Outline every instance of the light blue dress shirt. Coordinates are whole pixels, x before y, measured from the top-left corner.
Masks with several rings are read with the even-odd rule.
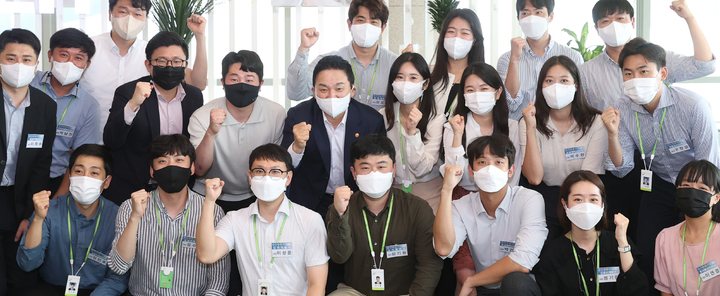
[[[6,133],[6,144],[7,152],[6,163],[0,186],[11,186],[15,184],[15,177],[17,165],[17,159],[20,146],[24,121],[25,109],[31,105],[30,96],[30,92],[29,88],[26,97],[17,108],[13,104],[13,100],[7,92],[3,88],[3,97],[5,117]]]

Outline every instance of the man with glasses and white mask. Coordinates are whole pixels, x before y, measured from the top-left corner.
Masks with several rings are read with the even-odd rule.
[[[306,28],[301,31],[301,44],[294,60],[288,68],[286,94],[292,100],[297,101],[304,100],[313,95],[311,75],[319,60],[328,55],[337,55],[350,63],[357,82],[357,90],[353,96],[356,100],[377,110],[382,109],[385,105],[385,97],[387,89],[387,79],[392,65],[398,55],[384,48],[379,46],[379,39],[387,25],[389,10],[382,0],[353,0],[348,11],[347,25],[353,39],[349,45],[338,50],[320,56],[308,65],[309,50],[318,40],[321,34],[314,28]]]
[[[205,180],[206,195],[200,220],[197,231],[197,256],[199,261],[206,264],[211,264],[222,258],[232,250],[236,250],[239,269],[243,283],[243,295],[307,295],[320,296],[324,295],[328,271],[327,237],[321,217],[316,213],[288,199],[284,192],[294,176],[291,156],[285,149],[273,143],[260,146],[253,150],[249,157],[250,168],[246,171],[252,191],[258,199],[247,208],[229,212],[215,227],[213,223],[213,212],[215,201],[220,195],[225,183],[218,178]]]
[[[58,105],[56,117],[57,121],[56,137],[53,146],[53,158],[50,175],[50,186],[51,196],[55,197],[68,193],[69,177],[66,172],[70,155],[73,150],[84,144],[96,144],[100,142],[102,133],[100,125],[100,110],[97,101],[90,95],[85,87],[78,82],[91,63],[90,61],[95,53],[95,46],[92,40],[83,32],[74,28],[68,28],[55,32],[50,39],[50,49],[48,53],[48,58],[51,63],[51,71],[38,71],[31,85],[51,97]]]

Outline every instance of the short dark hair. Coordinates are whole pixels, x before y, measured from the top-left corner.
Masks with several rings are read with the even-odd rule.
[[[389,9],[382,0],[353,0],[350,5],[348,12],[348,18],[352,24],[354,18],[359,12],[359,7],[361,6],[367,8],[369,11],[371,19],[379,19],[384,26],[387,22],[389,17]]]
[[[7,44],[11,43],[18,44],[25,44],[30,45],[33,49],[36,55],[36,59],[38,58],[41,50],[41,45],[40,41],[35,34],[28,30],[16,28],[10,30],[6,30],[0,34],[0,52],[4,51]]]
[[[152,59],[152,55],[158,48],[162,47],[177,46],[181,47],[186,57],[186,59],[189,58],[189,54],[188,45],[183,38],[176,33],[168,31],[161,31],[151,38],[147,43],[145,51],[147,60]]]
[[[517,0],[516,3],[516,7],[517,17],[519,20],[519,15],[521,11],[525,8],[527,2],[528,2],[537,9],[546,8],[548,12],[548,15],[553,12],[554,8],[555,1],[553,0]]]
[[[600,178],[596,174],[591,171],[584,170],[580,170],[571,173],[566,177],[560,189],[560,198],[557,207],[558,218],[561,225],[566,231],[571,231],[571,221],[567,218],[566,211],[562,202],[564,199],[566,206],[568,203],[568,199],[571,192],[572,186],[579,182],[584,181],[590,182],[599,188],[600,193],[603,206],[603,215],[600,221],[595,226],[595,230],[602,230],[608,227],[607,211],[608,207],[606,203],[606,194],[604,185]]]
[[[702,159],[703,160],[694,160],[683,166],[678,175],[675,182],[676,189],[685,181],[693,183],[702,183],[709,187],[715,195],[720,192],[720,170],[710,161]],[[711,210],[712,212],[712,220],[716,222],[720,223],[720,202],[714,205]]]
[[[376,156],[388,155],[391,159],[393,164],[395,163],[395,159],[396,153],[395,148],[391,140],[385,136],[377,134],[369,134],[360,138],[351,144],[350,151],[350,156],[351,164],[353,167],[356,160],[364,158],[371,155]]]
[[[55,32],[50,39],[50,50],[54,51],[55,48],[77,48],[88,55],[88,59],[92,59],[96,51],[96,48],[93,40],[85,33],[75,28],[68,28]]]
[[[152,4],[150,0],[131,0],[133,8],[139,8],[147,12],[149,12],[152,7]],[[109,10],[112,11],[119,0],[109,0]]]
[[[173,134],[169,135],[163,135],[159,136],[152,141],[149,148],[149,163],[152,168],[153,164],[153,160],[164,156],[178,154],[189,157],[192,163],[194,163],[196,156],[194,147],[186,136],[181,134]]]
[[[113,167],[113,162],[111,154],[105,147],[100,145],[94,144],[83,144],[72,152],[69,159],[69,168],[71,169],[75,165],[76,161],[79,156],[91,156],[99,158],[103,160],[104,168],[106,175],[112,175]]]
[[[249,166],[252,170],[253,163],[257,160],[265,160],[283,162],[286,166],[286,171],[293,171],[294,169],[291,157],[287,150],[278,145],[273,143],[262,145],[255,148],[251,153],[249,157]]]
[[[222,76],[223,80],[224,80],[231,66],[236,63],[241,63],[241,70],[248,72],[256,73],[261,81],[263,80],[263,64],[259,56],[255,52],[247,50],[241,50],[237,52],[230,52],[223,58],[222,63]]]
[[[342,70],[346,73],[349,83],[354,86],[354,77],[352,67],[346,60],[339,56],[335,55],[329,55],[322,58],[317,64],[314,69],[313,74],[313,86],[315,85],[316,79],[320,72],[326,70]]]
[[[598,20],[610,15],[617,13],[621,14],[628,13],[631,18],[634,17],[634,9],[630,3],[626,0],[600,0],[594,5],[592,12],[593,21],[597,26]]]
[[[484,156],[485,147],[489,147],[489,152],[498,157],[508,157],[508,166],[510,167],[514,164],[515,156],[517,152],[513,143],[508,136],[500,133],[493,133],[492,135],[479,137],[470,143],[467,148],[467,154],[470,166],[472,166],[477,158]]]
[[[624,69],[624,61],[628,56],[641,55],[649,62],[655,63],[658,70],[666,66],[666,51],[660,46],[649,42],[638,36],[637,38],[630,40],[623,48],[619,56],[619,65],[621,69]]]

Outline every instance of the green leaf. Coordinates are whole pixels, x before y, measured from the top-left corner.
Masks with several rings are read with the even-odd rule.
[[[459,5],[459,1],[455,0],[432,0],[428,2],[428,11],[430,15],[431,19],[431,25],[435,31],[440,32],[444,21],[446,16],[452,11]]]
[[[193,14],[203,15],[211,11],[215,5],[220,1],[210,0],[150,0],[153,7],[153,19],[161,31],[170,31],[178,34],[188,43],[192,40],[193,34],[187,26],[187,19]]]

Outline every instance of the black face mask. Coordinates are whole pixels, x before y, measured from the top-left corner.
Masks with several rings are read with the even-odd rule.
[[[175,67],[167,66],[163,68],[157,66],[153,66],[152,81],[160,87],[165,90],[170,90],[174,88],[182,82],[185,76],[185,67]]]
[[[229,102],[236,107],[243,108],[253,103],[257,99],[260,88],[260,86],[255,86],[244,83],[239,83],[231,85],[224,85],[226,97]]]
[[[699,218],[710,210],[710,202],[713,194],[705,191],[693,188],[678,188],[676,194],[676,203],[679,209],[686,215],[691,218]]]
[[[154,171],[153,177],[157,182],[158,186],[167,193],[176,193],[182,190],[186,186],[191,175],[191,169],[172,165]]]

